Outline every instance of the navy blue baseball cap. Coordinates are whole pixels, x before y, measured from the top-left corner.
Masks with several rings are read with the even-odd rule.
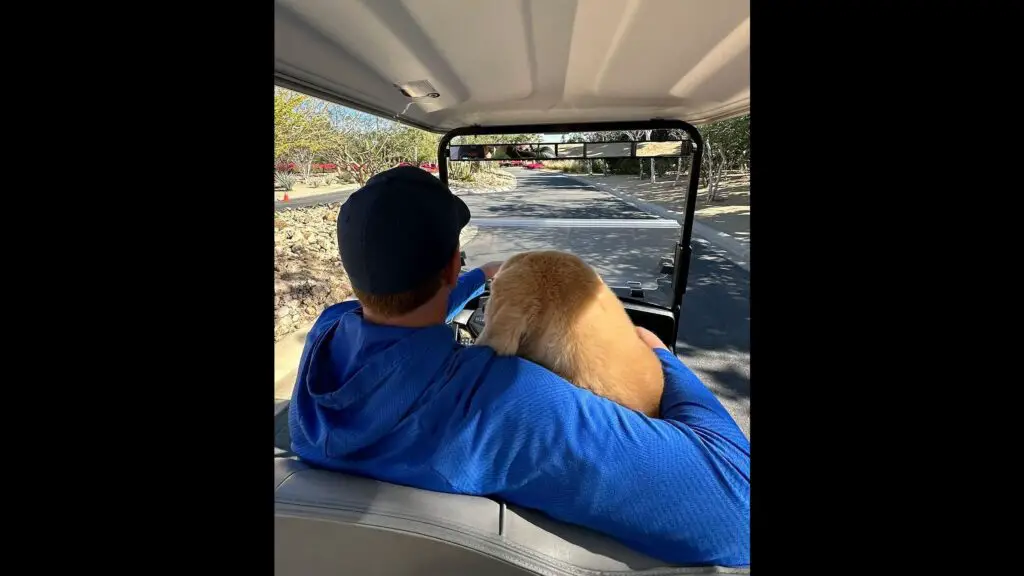
[[[379,173],[372,177],[342,204],[337,221],[337,230],[340,258],[354,287],[364,292],[375,295],[390,295],[412,290],[442,270],[458,249],[460,230],[471,220],[467,205],[436,177],[418,167],[402,166]]]

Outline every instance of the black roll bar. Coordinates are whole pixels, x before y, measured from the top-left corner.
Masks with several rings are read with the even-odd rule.
[[[533,124],[497,126],[469,126],[456,128],[444,134],[438,145],[438,168],[440,181],[448,185],[449,142],[458,136],[536,133],[558,133],[680,129],[686,132],[695,146],[692,155],[691,167],[681,236],[675,248],[673,271],[673,296],[671,310],[678,323],[692,253],[691,242],[697,192],[704,146],[703,138],[695,127],[685,121],[669,119],[654,119],[645,121],[605,122],[553,124]]]

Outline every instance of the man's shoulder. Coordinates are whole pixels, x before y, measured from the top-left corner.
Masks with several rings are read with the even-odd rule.
[[[561,391],[572,393],[576,387],[554,372],[529,360],[513,356],[497,356],[492,349],[482,346],[470,346],[462,349],[457,353],[457,362],[453,373],[458,377],[463,375],[472,376],[481,390],[487,390],[497,401],[497,396],[503,396],[506,403],[509,396],[528,395],[534,394],[539,388],[554,392]]]
[[[324,332],[336,324],[342,316],[359,308],[360,304],[357,300],[348,300],[343,302],[331,305],[324,309],[310,327],[305,338],[305,342],[307,346],[312,342],[318,341]]]
[[[533,362],[517,356],[499,356],[490,347],[473,345],[462,348],[459,353],[464,362],[476,363],[483,362],[488,372],[500,374],[508,373],[533,378],[549,378],[562,379],[558,375],[544,367]]]

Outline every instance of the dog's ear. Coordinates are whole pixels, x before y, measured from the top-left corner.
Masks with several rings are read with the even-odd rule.
[[[475,344],[491,347],[500,356],[515,356],[519,350],[523,339],[527,332],[533,314],[530,306],[515,305],[500,297],[496,298],[492,297],[488,302],[485,314],[485,326]]]

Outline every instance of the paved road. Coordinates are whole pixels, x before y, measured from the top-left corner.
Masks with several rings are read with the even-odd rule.
[[[274,205],[276,212],[288,208],[298,208],[308,206],[333,203],[334,202],[342,202],[356,190],[344,190],[338,192],[295,199],[290,199],[287,203],[280,200],[275,200]]]
[[[499,193],[464,193],[460,194],[469,207],[474,218],[538,218],[555,219],[559,218],[586,219],[657,219],[657,216],[644,212],[586,183],[562,174],[541,172],[510,168],[509,171],[517,177],[517,187],[514,191]]]
[[[459,192],[473,215],[470,224],[475,229],[463,248],[467,255],[467,266],[477,266],[488,261],[504,259],[518,252],[541,249],[567,250],[578,255],[594,266],[609,285],[625,287],[627,282],[640,281],[645,289],[656,290],[661,272],[661,258],[670,257],[679,233],[678,223],[642,211],[588,184],[561,174],[511,169],[519,182],[515,191],[496,193]]]

